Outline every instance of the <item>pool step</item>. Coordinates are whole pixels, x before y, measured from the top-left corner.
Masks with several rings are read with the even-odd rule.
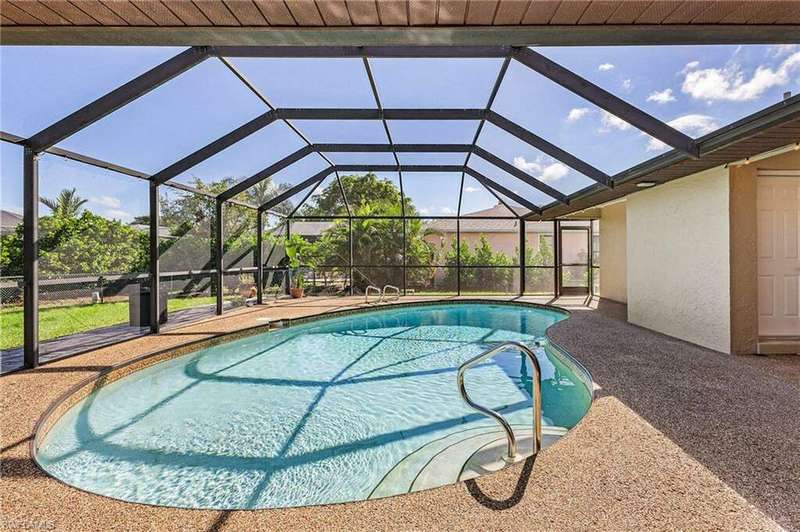
[[[375,488],[369,498],[379,498],[437,487],[472,478],[501,469],[507,465],[503,458],[507,450],[507,441],[504,432],[495,425],[484,425],[452,433],[428,443],[407,456],[393,467]],[[532,429],[526,425],[513,425],[518,447],[517,460],[522,460],[531,455]],[[542,446],[546,447],[558,440],[567,430],[559,427],[543,427]]]
[[[410,491],[413,482],[421,469],[438,453],[449,446],[467,437],[496,430],[496,426],[486,424],[479,426],[459,430],[427,443],[402,459],[390,470],[374,489],[369,498],[378,498],[406,493]]]
[[[485,445],[477,449],[473,453],[463,464],[458,480],[462,481],[467,480],[498,471],[509,465],[505,458],[507,453],[507,440],[504,433],[497,432],[497,437]],[[520,430],[515,428],[514,432],[517,439],[517,454],[513,463],[525,460],[532,455],[533,430],[529,428]],[[566,433],[567,429],[560,427],[542,427],[542,449],[546,448],[556,442]]]

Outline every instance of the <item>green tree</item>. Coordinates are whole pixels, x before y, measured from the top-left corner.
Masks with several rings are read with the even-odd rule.
[[[380,218],[369,218],[379,213],[399,217],[399,206],[386,204],[381,202],[368,202],[354,208],[353,214],[357,217],[352,219],[352,232],[355,270],[353,282],[355,286],[363,290],[369,284],[380,285],[401,283],[402,271],[398,266],[403,266],[403,223],[402,219]],[[337,220],[332,227],[326,230],[314,244],[313,249],[316,264],[323,266],[344,266],[348,264],[350,249],[350,228],[347,220]]]
[[[40,269],[43,277],[56,274],[78,274],[121,273],[142,272],[147,270],[147,235],[116,220],[110,220],[84,210],[79,216],[42,216],[39,221]],[[23,231],[20,225],[15,232],[2,237],[2,252],[0,256],[0,267],[5,275],[22,275],[22,249]]]
[[[0,236],[0,275],[5,276],[17,276],[22,275],[23,271],[22,265],[23,263],[22,251],[23,231],[23,225],[19,224],[13,232]]]
[[[77,193],[75,188],[70,189],[63,189],[56,198],[51,198],[41,197],[40,202],[51,209],[54,216],[72,217],[76,216],[87,200],[80,197]]]
[[[402,284],[404,252],[407,263],[429,267],[409,268],[406,273],[409,284],[425,281],[433,275],[433,249],[424,237],[431,233],[422,220],[410,219],[405,222],[406,250],[403,249],[404,221],[398,218],[402,215],[400,190],[391,180],[382,179],[371,173],[361,175],[340,176],[341,186],[334,180],[314,198],[313,202],[303,206],[297,217],[314,216],[346,215],[347,211],[342,199],[341,188],[345,190],[350,208],[353,215],[352,226],[355,271],[353,282],[356,287],[363,290],[367,285]],[[348,265],[350,252],[350,226],[347,220],[335,220],[334,224],[320,235],[313,245],[314,262],[322,268],[329,267],[343,269]],[[405,198],[405,215],[413,215],[417,212],[411,201]]]
[[[212,269],[214,265],[213,243],[216,208],[214,199],[201,194],[181,193],[161,196],[161,225],[167,228],[170,236],[159,243],[162,256],[162,270],[169,271]],[[226,268],[247,267],[252,266],[252,253],[256,244],[256,232],[257,214],[255,210],[228,202],[224,205],[223,227]],[[287,190],[289,185],[278,185],[269,177],[238,195],[237,199],[259,206]],[[191,185],[199,190],[217,195],[232,187],[239,179],[228,177],[209,183],[196,178]],[[287,202],[275,208],[276,212],[290,213],[293,207]]]
[[[509,292],[514,290],[514,269],[510,268],[516,262],[501,251],[495,252],[485,235],[481,235],[472,249],[467,242],[460,242],[461,285],[464,291],[483,292]],[[458,263],[458,247],[455,238],[452,239],[451,248],[446,257],[447,265],[452,267],[447,269],[448,283],[456,283],[457,271],[455,267]]]
[[[400,213],[401,197],[399,188],[389,179],[383,179],[370,172],[362,175],[346,175],[340,176],[341,188],[336,180],[332,182],[298,211],[298,216],[316,216],[347,215],[347,211],[340,191],[344,190],[351,212],[363,205],[371,205],[375,207],[372,212],[376,215],[387,215],[391,212]],[[406,198],[406,215],[416,215],[416,210],[409,198]]]
[[[526,242],[526,292],[531,293],[552,293],[554,289],[554,269],[552,268],[554,264],[554,252],[549,239],[545,238],[540,238],[538,248],[535,252]],[[537,268],[531,266],[545,266],[548,268]]]

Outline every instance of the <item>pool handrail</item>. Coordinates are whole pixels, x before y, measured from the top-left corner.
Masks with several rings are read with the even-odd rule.
[[[381,295],[380,301],[392,301],[399,300],[400,296],[400,290],[397,286],[387,284],[383,287]],[[387,289],[391,289],[393,291],[394,295],[391,300],[386,297]]]
[[[472,408],[496,421],[502,428],[506,435],[508,443],[508,461],[513,461],[516,456],[517,447],[516,438],[510,425],[500,414],[476,403],[469,397],[465,385],[465,372],[485,359],[489,358],[510,347],[515,348],[528,357],[533,368],[534,375],[532,388],[533,398],[533,437],[532,454],[536,455],[541,448],[541,435],[542,431],[541,420],[542,401],[541,396],[541,368],[535,354],[528,346],[516,341],[507,341],[497,345],[462,364],[459,368],[457,376],[457,381],[460,394],[463,400]]]
[[[372,285],[368,285],[365,291],[365,302],[366,304],[370,304],[369,295],[370,297],[370,292],[371,290],[376,293],[379,297],[378,301],[376,301],[376,303],[380,302],[382,298],[382,293],[381,289],[376,286]]]

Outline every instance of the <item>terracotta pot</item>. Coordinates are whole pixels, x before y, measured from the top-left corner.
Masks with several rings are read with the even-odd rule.
[[[304,297],[304,288],[298,288],[294,287],[290,289],[290,291],[291,297],[297,299],[295,298],[300,298]]]

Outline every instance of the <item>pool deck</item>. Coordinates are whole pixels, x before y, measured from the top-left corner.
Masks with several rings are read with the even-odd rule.
[[[149,327],[145,328],[135,327],[124,324],[119,324],[106,327],[93,329],[80,333],[73,334],[40,343],[40,363],[45,363],[79,354],[118,342],[143,336],[149,333]],[[181,327],[204,318],[215,316],[215,305],[204,305],[170,313],[168,323],[162,326],[162,330],[169,330]],[[0,375],[24,368],[24,352],[22,347],[0,351]],[[231,308],[228,303],[225,308]]]
[[[552,327],[549,334],[587,367],[596,381],[597,399],[584,420],[567,436],[532,460],[479,480],[376,501],[292,509],[231,512],[161,508],[121,502],[68,487],[42,473],[31,460],[29,446],[36,421],[58,396],[83,379],[144,353],[263,323],[265,319],[300,317],[360,305],[364,298],[310,298],[298,301],[284,300],[260,307],[243,308],[154,336],[145,336],[26,371],[0,376],[2,445],[0,489],[1,529],[90,530],[264,530],[361,529],[412,530],[479,529],[560,530],[589,529],[624,530],[661,529],[800,530],[800,356],[726,356],[626,323],[624,305],[601,300],[587,303],[583,298],[563,298],[554,303],[573,312],[570,318]],[[433,298],[403,297],[403,302]],[[538,297],[524,301],[547,302]]]

